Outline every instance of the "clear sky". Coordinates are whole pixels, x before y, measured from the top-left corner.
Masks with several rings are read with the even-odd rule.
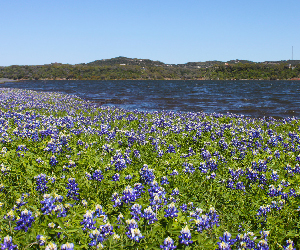
[[[300,59],[300,0],[171,0],[33,0],[0,0],[0,66],[19,65],[36,65],[56,62],[73,64],[90,62],[95,60],[112,58],[119,56],[157,60],[167,63],[181,63],[214,60],[226,61],[233,59],[241,59],[254,61],[279,60],[287,60],[292,58],[292,45],[294,49],[294,59]]]

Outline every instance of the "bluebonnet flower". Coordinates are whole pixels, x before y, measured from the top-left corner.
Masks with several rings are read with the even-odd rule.
[[[267,240],[267,236],[268,237],[270,232],[268,231],[260,231],[261,237],[265,240]]]
[[[108,152],[109,153],[113,151],[114,150],[111,146],[110,144],[104,144],[102,147],[103,150]]]
[[[173,218],[178,216],[178,211],[174,203],[172,203],[168,205],[167,208],[168,209],[165,209],[166,214],[163,216],[168,217],[169,217]]]
[[[266,185],[267,183],[267,179],[265,175],[264,174],[260,174],[262,175],[259,175],[259,183],[262,185]]]
[[[194,209],[195,207],[194,208],[194,203],[193,202],[189,202],[188,205],[190,209]]]
[[[11,236],[7,236],[4,238],[4,242],[1,245],[1,250],[13,250],[18,249],[18,246],[15,244],[13,244],[12,239],[12,237]]]
[[[55,243],[51,242],[46,246],[45,250],[57,250],[57,245]]]
[[[191,147],[189,147],[188,152],[189,150],[189,155],[195,155],[195,153]]]
[[[168,146],[168,150],[167,148],[166,153],[176,153],[175,147],[171,144]]]
[[[202,149],[201,155],[204,160],[207,160],[211,158],[211,155],[209,151],[204,149]]]
[[[77,142],[77,145],[82,145],[80,146],[84,145],[84,143],[80,138]]]
[[[280,158],[280,154],[279,150],[276,150],[274,153],[274,154],[276,158]]]
[[[246,177],[248,179],[253,183],[255,183],[258,179],[258,172],[254,170],[251,168],[247,168]]]
[[[111,170],[111,166],[106,166],[104,170],[107,172],[107,171]]]
[[[76,167],[76,163],[74,162],[75,161],[69,160],[69,164],[65,167],[70,168],[72,168]]]
[[[56,213],[58,218],[61,217],[66,217],[67,215],[67,211],[62,204],[58,204],[54,209],[54,210]]]
[[[54,198],[55,202],[62,202],[63,200],[63,196],[62,195],[54,194]]]
[[[199,217],[202,213],[204,211],[200,208],[196,207],[195,209],[195,213],[196,217]]]
[[[61,247],[61,250],[74,250],[74,244],[72,243],[65,243],[67,244],[63,244]]]
[[[212,227],[215,225],[218,227],[219,225],[219,216],[216,211],[214,207],[211,207],[207,215],[209,219],[209,226]]]
[[[162,157],[164,155],[164,151],[163,150],[159,150],[158,153],[158,157]]]
[[[94,211],[92,211],[88,210],[83,216],[84,218],[82,222],[79,223],[82,225],[83,225],[83,231],[88,230],[95,229],[96,227],[94,226],[96,222],[94,219]]]
[[[71,199],[78,200],[80,199],[77,196],[79,195],[78,191],[79,191],[78,185],[75,181],[75,178],[70,178],[69,177],[68,182],[66,189],[68,189],[67,197]]]
[[[21,212],[20,219],[16,222],[17,226],[13,229],[18,230],[25,230],[23,231],[27,232],[29,228],[30,228],[32,224],[35,220],[36,219],[32,216],[32,212],[26,209]]]
[[[115,155],[113,157],[111,161],[112,166],[113,164],[115,165],[115,169],[116,171],[120,171],[124,170],[127,166],[126,164],[126,160],[124,156],[119,152],[121,151],[117,151]]]
[[[130,175],[126,175],[125,178],[127,180],[131,180],[132,178],[133,177],[129,174]]]
[[[216,177],[216,176],[215,172],[213,172],[209,175],[211,176],[207,176],[208,179],[215,179]]]
[[[219,238],[221,242],[219,242],[217,243],[219,247],[219,248],[215,250],[231,250],[231,244],[232,246],[235,242],[235,239],[231,239],[231,234],[229,232],[225,232],[223,236],[224,237],[219,237]]]
[[[166,193],[163,187],[160,187],[156,181],[152,182],[150,187],[148,190],[150,197],[150,204],[155,210],[159,209],[162,205],[160,204],[164,203],[165,199]]]
[[[267,240],[264,240],[264,239],[258,242],[260,243],[257,244],[257,248],[255,249],[260,250],[269,250],[269,248]]]
[[[88,180],[92,180],[92,175],[90,173],[86,172],[85,175]]]
[[[135,240],[137,242],[141,241],[139,240],[145,237],[141,235],[141,233],[139,229],[138,230],[138,225],[136,221],[133,219],[129,220],[126,221],[127,226],[127,230],[126,235],[127,235],[129,239]]]
[[[1,171],[3,175],[7,175],[10,171],[10,168],[5,166],[3,163],[0,165],[1,167]]]
[[[282,180],[280,184],[284,186],[284,187],[288,187],[290,184],[288,181],[284,180]]]
[[[240,247],[242,249],[255,249],[255,244],[254,239],[255,239],[254,237],[252,241],[250,237],[255,235],[251,232],[249,232],[244,234],[238,234],[235,240],[237,247]]]
[[[148,208],[144,209],[144,213],[142,215],[143,218],[147,220],[148,220],[148,224],[152,224],[156,222],[157,220],[156,214],[155,214],[150,206]]]
[[[15,217],[14,212],[15,211],[11,210],[5,215],[4,216],[3,218],[6,220],[10,220],[11,221],[15,220]]]
[[[289,194],[284,192],[282,192],[281,197],[282,199],[287,200],[289,196]]]
[[[88,203],[84,198],[81,202],[84,207],[85,207],[89,204]]]
[[[62,170],[65,171],[69,171],[69,169],[65,166],[67,165],[63,165],[62,169],[63,168]]]
[[[171,250],[176,248],[177,246],[174,245],[174,240],[169,237],[167,237],[164,241],[163,245],[160,245],[160,249],[161,248],[164,250]]]
[[[228,179],[227,182],[227,188],[234,189],[235,189],[234,184],[235,184],[232,179]]]
[[[37,239],[39,245],[42,246],[46,243],[46,237],[42,235],[37,235],[36,239]]]
[[[118,223],[116,224],[125,224],[123,223],[124,217],[122,213],[120,213],[117,218]]]
[[[100,182],[104,179],[103,178],[102,171],[100,170],[95,170],[93,174],[92,175],[92,179]]]
[[[136,196],[137,199],[141,197],[142,193],[146,192],[144,190],[144,186],[140,183],[135,183],[134,186],[134,188]]]
[[[141,168],[141,169],[139,173],[140,173],[141,180],[147,184],[149,185],[155,178],[154,174],[154,170],[149,168],[146,164]]]
[[[44,197],[45,198],[41,201],[39,202],[44,206],[41,209],[44,215],[51,214],[52,210],[54,210],[55,207],[54,202],[55,204],[55,199],[50,195],[49,194],[45,194]]]
[[[184,173],[188,173],[193,174],[195,172],[195,168],[192,163],[183,163],[183,167],[184,167],[183,171]]]
[[[179,194],[179,189],[177,187],[172,191],[171,195],[174,196],[180,195]]]
[[[295,190],[296,189],[291,188],[289,191],[288,195],[291,197],[297,197],[298,196]]]
[[[44,194],[48,189],[47,185],[45,185],[49,182],[46,179],[47,176],[45,174],[41,174],[37,176],[35,176],[36,182],[36,191],[40,192],[40,193]]]
[[[267,170],[267,161],[263,160],[259,160],[258,163],[258,164],[254,169],[259,171],[260,172],[266,172]]]
[[[241,181],[237,183],[236,186],[236,190],[245,190],[245,187],[242,181]]]
[[[182,204],[180,207],[181,211],[182,209],[182,212],[186,213],[184,212],[187,212],[187,208],[188,208],[186,204]]]
[[[168,178],[165,176],[164,175],[161,179],[161,185],[165,185],[169,184]]]
[[[268,194],[270,197],[279,196],[283,194],[283,190],[282,192],[283,188],[282,185],[279,185],[277,189],[276,189],[274,185],[270,185],[269,187],[269,191]]]
[[[55,156],[53,154],[50,158],[50,162],[49,160],[50,165],[55,166],[58,162]]]
[[[193,241],[191,239],[191,234],[189,229],[187,225],[186,227],[181,230],[179,237],[179,242],[182,244],[188,245],[193,243]]]
[[[140,158],[140,152],[137,150],[135,150],[133,151],[134,157],[139,158]]]
[[[216,161],[213,159],[211,158],[206,161],[206,166],[207,170],[209,167],[210,171],[216,171],[218,169],[218,165]]]
[[[16,200],[16,206],[15,204],[14,209],[17,208],[18,209],[22,206],[23,206],[27,203],[29,202],[24,202],[24,200],[25,196],[23,194],[22,197]]]
[[[244,174],[244,171],[242,169],[238,168],[236,171],[230,168],[229,169],[229,173],[234,181],[238,180],[240,176]]]
[[[219,146],[223,149],[221,150],[226,150],[228,147],[228,145],[223,138],[221,140],[220,138],[218,145],[219,143]]]
[[[56,177],[54,176],[49,178],[51,181],[51,183],[55,183],[56,179]]]
[[[94,215],[95,217],[99,217],[102,218],[104,223],[108,222],[107,221],[107,216],[105,212],[103,210],[102,206],[98,204],[97,204],[95,208]]]
[[[115,181],[119,181],[120,179],[120,175],[117,173],[113,175],[112,180]]]
[[[132,205],[130,214],[132,215],[132,219],[139,221],[141,219],[138,217],[142,215],[141,208],[142,210],[142,206],[138,204],[133,204],[135,205]]]
[[[293,172],[299,174],[300,172],[300,164],[299,166],[298,162],[292,170]]]
[[[162,207],[163,200],[162,200],[158,194],[155,194],[153,198],[153,199],[150,200],[150,205],[154,208],[152,209],[157,210]]]
[[[199,168],[199,170],[203,173],[207,173],[208,171],[208,167],[205,162],[201,162],[198,168]]]
[[[255,249],[260,250],[269,250],[268,241],[267,243],[267,238],[269,234],[269,231],[260,231],[260,233],[263,239],[257,244],[257,248]]]
[[[55,228],[56,224],[52,222],[50,223],[48,223],[48,227],[51,228]]]
[[[290,240],[286,240],[286,246],[283,246],[283,249],[286,250],[296,250],[296,248],[294,248],[294,242],[293,241],[289,239]]]
[[[90,243],[88,244],[91,246],[95,246],[99,244],[99,242],[102,246],[102,244],[110,235],[114,234],[113,230],[113,226],[111,224],[107,223],[108,224],[102,225],[98,228],[100,229],[96,229],[90,232],[89,237],[92,239]]]
[[[123,205],[123,201],[122,203],[121,200],[118,198],[120,197],[116,198],[115,203],[113,206],[115,207],[119,207]]]
[[[127,186],[123,192],[123,196],[121,198],[124,203],[129,204],[133,202],[137,199],[136,192],[132,187],[128,186]]]
[[[19,145],[16,150],[17,151],[24,151],[24,152],[28,151],[28,147],[27,149],[26,145]]]
[[[116,207],[121,206],[123,204],[120,199],[119,196],[119,194],[115,192],[116,193],[113,193],[111,201],[115,202],[114,203],[114,205],[112,206]]]
[[[199,216],[194,216],[197,218],[194,221],[196,229],[196,231],[201,233],[203,230],[208,229],[209,229],[210,225],[209,224],[209,219],[207,215],[203,215]],[[193,215],[192,217],[194,217]]]
[[[170,175],[173,176],[179,175],[178,171],[176,169],[174,170],[173,171]]]
[[[264,217],[265,221],[267,217],[267,212],[268,214],[271,210],[271,206],[269,205],[265,206],[260,206],[256,215],[258,216],[258,218]]]

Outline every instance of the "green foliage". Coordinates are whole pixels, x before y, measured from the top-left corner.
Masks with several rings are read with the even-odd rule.
[[[21,66],[14,65],[7,67],[0,67],[0,77],[14,79],[35,80],[50,79],[57,80],[62,79],[66,80],[70,79],[77,80],[122,80],[126,79],[155,80],[173,79],[184,80],[210,79],[215,80],[235,80],[246,79],[255,80],[259,79],[270,80],[282,80],[287,79],[300,78],[300,66],[299,61],[274,62],[256,63],[245,61],[239,61],[238,63],[230,61],[226,64],[217,61],[181,64],[167,64],[157,61],[152,61],[148,59],[132,59],[124,57],[119,57],[110,59],[96,61],[86,64],[81,64],[75,65],[54,63],[47,65]]]

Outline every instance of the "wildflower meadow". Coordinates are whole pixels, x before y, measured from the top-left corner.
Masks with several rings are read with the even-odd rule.
[[[1,88],[0,93],[0,244],[1,250],[28,249],[64,250],[81,249],[227,249],[300,249],[299,231],[300,227],[300,121],[295,117],[278,120],[271,118],[251,118],[233,114],[213,114],[164,111],[160,112],[131,111],[113,107],[103,107],[75,96],[46,92]]]

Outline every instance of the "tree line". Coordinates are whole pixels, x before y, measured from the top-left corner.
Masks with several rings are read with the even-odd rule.
[[[292,66],[288,64],[244,63],[224,64],[218,64],[208,67],[203,67],[172,65],[145,66],[133,65],[104,65],[104,66],[84,64],[79,64],[75,65],[54,63],[46,65],[24,65],[26,66],[15,65],[4,67],[0,67],[0,78],[8,78],[18,80],[41,80],[45,79],[62,80],[66,79],[79,80],[121,80],[128,79],[135,80],[139,79],[144,80],[165,80],[169,79],[188,80],[196,80],[200,79],[207,80],[228,80],[253,79],[274,80],[295,79],[300,78],[300,63]]]

